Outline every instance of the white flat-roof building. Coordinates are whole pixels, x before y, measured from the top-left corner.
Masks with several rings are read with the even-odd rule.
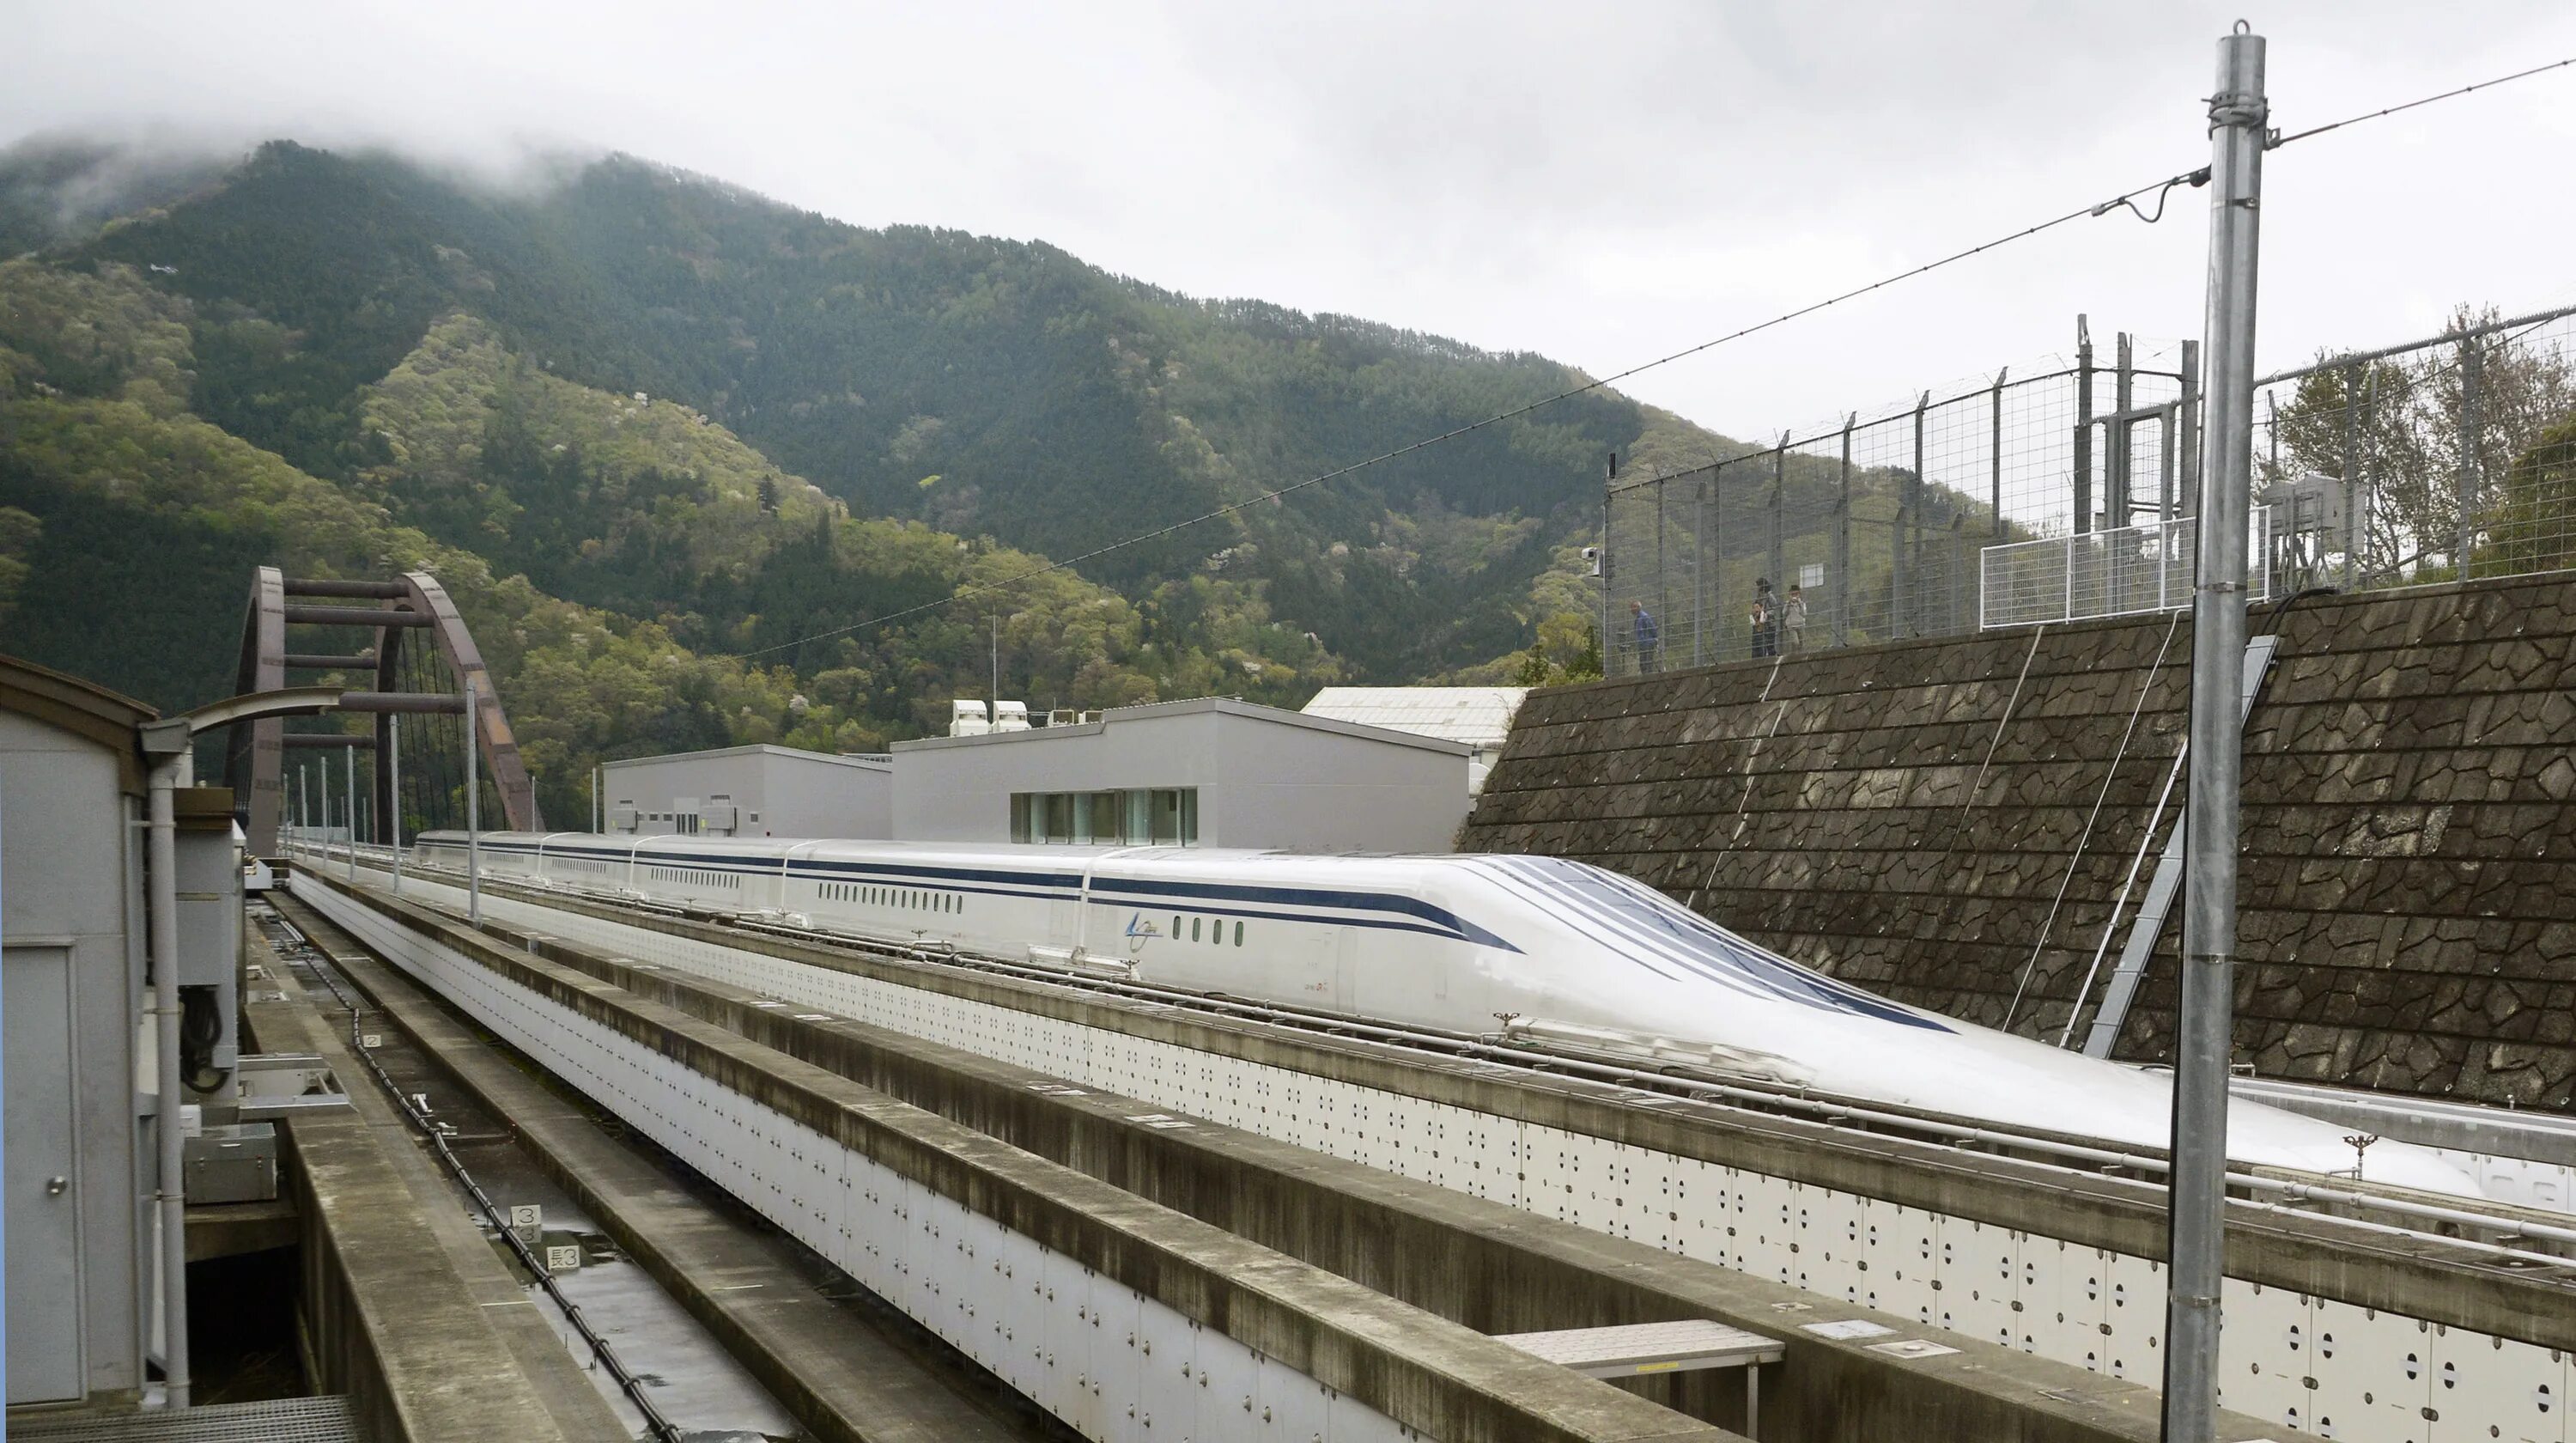
[[[766,744],[603,762],[599,784],[607,831],[619,833],[883,839],[892,837],[893,785],[888,757],[828,754]]]
[[[1466,743],[1471,749],[1471,792],[1480,792],[1486,774],[1499,756],[1528,688],[1516,687],[1380,687],[1336,686],[1323,688],[1303,709],[1304,714]]]
[[[1099,720],[981,736],[935,737],[895,744],[894,838],[909,841],[1015,842],[1064,846],[1171,845],[1327,851],[1447,852],[1468,808],[1468,745],[1221,698],[1205,698],[1109,710]]]

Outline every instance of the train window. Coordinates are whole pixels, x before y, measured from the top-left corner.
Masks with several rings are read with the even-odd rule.
[[[1176,941],[1180,935],[1182,919],[1176,913],[1172,919],[1171,934]]]
[[[1241,947],[1244,943],[1244,922],[1238,919],[1234,925],[1234,931],[1233,944],[1237,947]]]
[[[1191,940],[1196,941],[1200,939],[1200,935],[1202,919],[1194,917],[1191,920]]]

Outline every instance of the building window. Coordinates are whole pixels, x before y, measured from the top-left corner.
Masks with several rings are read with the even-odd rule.
[[[1010,799],[1009,840],[1021,844],[1197,846],[1199,839],[1199,808],[1197,788],[1164,788],[1070,793],[1014,793]]]

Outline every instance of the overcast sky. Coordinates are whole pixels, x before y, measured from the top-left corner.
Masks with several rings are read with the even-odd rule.
[[[1601,375],[2202,162],[2216,39],[2240,13],[2268,36],[2274,124],[2289,130],[2576,53],[2576,6],[2567,3],[2097,4],[1340,3],[1152,5],[492,3],[282,5],[9,1],[0,52],[0,138],[105,124],[233,146],[274,134],[334,145],[373,140],[492,168],[531,148],[620,149],[713,175],[858,224],[921,223],[1052,242],[1102,266],[1196,295],[1246,295],[1551,355]],[[2261,348],[2266,365],[2425,334],[2462,300],[2524,310],[2576,300],[2576,68],[2284,148],[2267,160]],[[2162,225],[2092,219],[1872,298],[1635,379],[1626,389],[1732,435],[1758,436],[2068,348],[2078,310],[2095,329],[2173,338],[2198,329],[2207,193],[2184,191]]]

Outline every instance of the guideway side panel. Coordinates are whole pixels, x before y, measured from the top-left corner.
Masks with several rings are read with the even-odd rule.
[[[1192,1436],[1172,1423],[1198,1415],[1215,1376],[1255,1383],[1232,1403],[1239,1414],[1280,1424],[1206,1435],[1393,1442],[1426,1435],[1071,1256],[1015,1233],[849,1143],[823,1137],[753,1096],[466,956],[308,876],[296,877],[296,894],[367,946],[785,1228],[794,1226],[801,1146],[835,1153],[848,1228],[815,1229],[826,1259],[999,1375],[1034,1379],[1032,1398],[1088,1438],[1153,1443]],[[1733,1438],[1632,1396],[1526,1358],[1514,1350],[1265,1251],[1260,1297],[1233,1300],[1250,1317],[1273,1317],[1318,1349],[1427,1408],[1461,1407],[1460,1416],[1522,1436],[1551,1439],[1652,1437],[1686,1443]],[[972,1178],[987,1153],[1047,1172],[1049,1195],[1091,1196],[1092,1181],[935,1119],[922,1127],[955,1130],[961,1189],[1008,1186]],[[1192,1237],[1212,1230],[1121,1194],[1116,1217]],[[998,1260],[1024,1275],[1034,1248],[1036,1265],[1027,1289],[988,1293],[981,1273]],[[1344,1312],[1303,1310],[1294,1300],[1304,1286],[1343,1300]],[[1042,1344],[1025,1360],[1009,1350],[1033,1327]],[[997,1298],[1004,1326],[984,1325],[985,1297]],[[587,995],[615,991],[586,979],[563,984]],[[1525,1379],[1491,1392],[1476,1377]],[[780,1057],[778,1066],[802,1075],[816,1070]],[[1178,1284],[1195,1296],[1216,1280]],[[1213,1245],[1237,1260],[1243,1244]],[[864,1091],[835,1077],[825,1087]],[[1437,1362],[1407,1361],[1419,1349]]]
[[[2116,1378],[2152,1382],[2162,1375],[2163,1266],[2145,1256],[1876,1200],[1859,1193],[1616,1143],[1608,1139],[1243,1059],[1217,1056],[1125,1032],[487,893],[486,916],[946,1045],[1427,1182],[1483,1195],[1690,1257],[1874,1306]],[[2278,1424],[2332,1416],[2338,1438],[2375,1443],[2428,1443],[2420,1415],[2410,1428],[2384,1407],[2389,1379],[2331,1365],[2310,1371],[2282,1328],[2228,1327],[2224,1337],[2229,1406]],[[2449,1417],[2487,1437],[2553,1439],[2567,1414],[2566,1352],[2456,1326],[2444,1330],[2454,1350],[2526,1381],[2500,1393],[2470,1396],[2455,1386]],[[2339,1345],[2440,1327],[2420,1319],[2318,1299],[2349,1314]],[[432,900],[462,892],[406,879]],[[2286,1376],[2300,1396],[2268,1384]]]

